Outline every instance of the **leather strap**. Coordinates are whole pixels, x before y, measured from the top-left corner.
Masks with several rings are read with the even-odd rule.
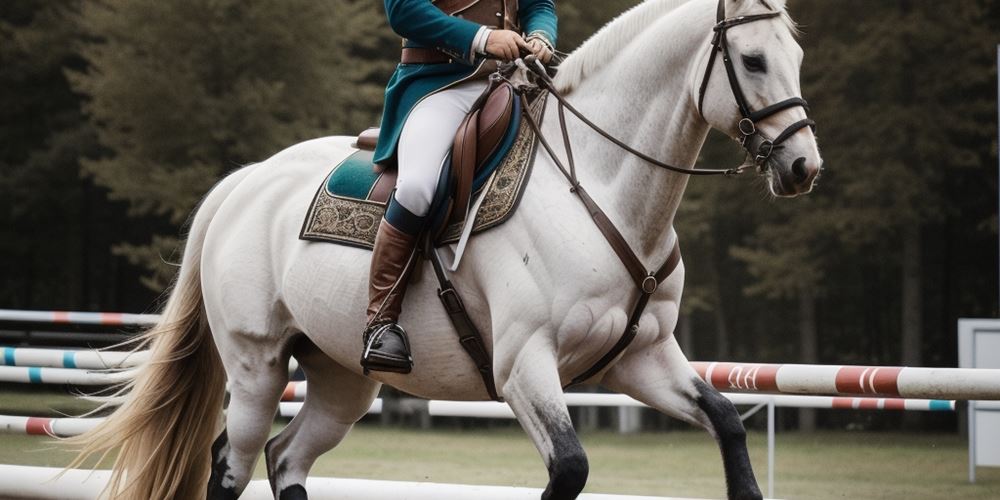
[[[492,357],[486,346],[481,334],[471,319],[458,292],[448,278],[436,249],[429,245],[428,254],[440,286],[438,293],[440,299],[458,335],[460,344],[476,365],[481,376],[488,394],[493,401],[503,401],[498,394],[493,373]]]
[[[577,385],[584,382],[601,372],[613,361],[631,344],[638,332],[639,321],[652,294],[643,290],[631,313],[625,331],[613,347],[587,370],[573,379],[566,387]],[[680,261],[681,254],[679,245],[675,244],[670,255],[661,268],[651,275],[656,278],[658,282],[669,276],[676,268]]]
[[[635,285],[639,289],[640,295],[631,312],[626,328],[615,345],[587,370],[572,379],[566,387],[576,385],[586,381],[602,371],[631,344],[638,332],[639,321],[651,297],[659,286],[678,266],[681,257],[679,244],[675,242],[670,254],[662,265],[655,271],[648,271],[634,251],[611,220],[580,184],[576,176],[575,162],[565,120],[564,107],[570,108],[554,88],[550,88],[550,93],[557,97],[560,125],[569,168],[564,165],[542,133],[539,126],[531,116],[526,114],[526,118],[543,147],[571,185],[570,191],[576,194],[585,207],[598,228],[629,273]],[[527,105],[526,98],[522,95],[523,104]]]
[[[439,64],[452,62],[452,58],[437,50],[428,48],[412,47],[403,47],[400,60],[404,64]]]

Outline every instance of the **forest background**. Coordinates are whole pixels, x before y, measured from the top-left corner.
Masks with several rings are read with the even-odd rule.
[[[996,44],[1000,43],[1000,0],[939,1],[789,0],[789,11],[801,26],[803,96],[811,103],[826,169],[815,192],[795,200],[771,200],[757,179],[693,179],[676,220],[688,270],[679,337],[690,359],[929,366],[957,365],[956,319],[998,316]],[[250,2],[239,0],[7,0],[0,3],[0,222],[0,308],[154,312],[175,270],[184,222],[202,195],[226,172],[265,158],[291,144],[320,136],[353,134],[377,122],[384,85],[398,60],[399,41],[385,23],[382,2],[367,0],[293,0]],[[559,0],[560,50],[569,51],[636,0]],[[713,134],[702,154],[701,166],[730,166],[743,159],[733,141]],[[803,412],[800,423],[806,430],[816,425],[815,414]],[[954,418],[924,421],[924,425],[953,427]],[[840,425],[836,417],[824,417],[820,425]]]

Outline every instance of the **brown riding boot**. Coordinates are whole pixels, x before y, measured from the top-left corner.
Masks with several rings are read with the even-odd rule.
[[[398,322],[409,273],[414,264],[417,238],[400,231],[383,218],[376,236],[370,269],[369,292],[369,303],[367,311],[367,326],[363,335],[364,349],[361,362],[366,374],[370,371],[384,371],[402,373],[410,373],[413,364],[407,337],[405,332]]]

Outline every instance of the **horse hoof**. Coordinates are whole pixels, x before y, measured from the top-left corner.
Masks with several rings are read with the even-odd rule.
[[[284,488],[280,493],[278,500],[308,500],[307,494],[305,489],[301,484],[296,484]]]

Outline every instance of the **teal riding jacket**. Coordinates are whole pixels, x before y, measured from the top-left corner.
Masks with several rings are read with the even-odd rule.
[[[404,124],[413,107],[423,98],[473,75],[485,59],[471,51],[473,42],[481,26],[469,20],[449,16],[432,4],[431,0],[384,0],[388,21],[393,31],[406,39],[406,46],[437,49],[455,58],[451,63],[425,64],[399,64],[387,85],[379,139],[374,156],[376,162],[389,165],[395,164],[397,144]],[[519,23],[525,34],[540,33],[554,46],[557,39],[557,18],[553,0],[520,0],[518,8]]]

